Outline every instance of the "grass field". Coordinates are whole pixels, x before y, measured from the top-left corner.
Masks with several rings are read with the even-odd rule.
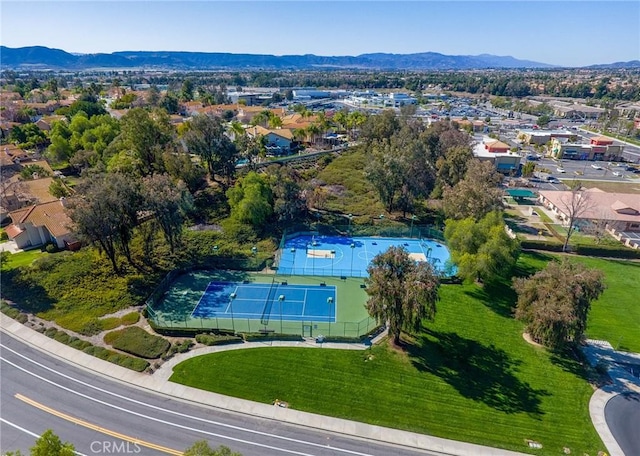
[[[10,254],[6,257],[7,261],[2,263],[2,271],[9,271],[17,268],[22,266],[26,266],[32,263],[36,259],[48,254],[42,252],[40,249],[32,249],[34,250],[25,251],[13,254]]]
[[[377,346],[365,352],[284,348],[240,350],[194,358],[177,366],[170,380],[208,390],[266,403],[278,399],[286,401],[296,409],[460,440],[537,454],[561,454],[564,447],[570,448],[572,454],[595,454],[604,449],[589,419],[588,402],[593,391],[586,379],[588,375],[577,362],[557,356],[528,344],[522,338],[523,325],[510,317],[515,297],[508,284],[486,285],[484,289],[470,285],[443,285],[436,320],[417,338],[407,353],[399,353],[385,346]],[[519,274],[528,274],[542,267],[550,256],[526,255],[519,261]],[[524,439],[532,439],[543,444],[543,450],[529,450]]]
[[[592,305],[586,333],[589,338],[607,340],[617,349],[640,353],[640,288],[639,284],[640,272],[640,262],[635,262],[578,257],[576,260],[590,267],[601,269],[605,274],[605,281],[607,288],[599,299]]]

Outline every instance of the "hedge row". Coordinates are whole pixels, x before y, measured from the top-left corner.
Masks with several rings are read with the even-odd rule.
[[[600,245],[602,246],[578,244],[571,246],[571,252],[579,255],[590,256],[628,259],[640,259],[640,250],[636,250],[625,247],[621,245],[620,246]],[[530,249],[557,252],[562,252],[563,244],[544,240],[522,240],[520,246],[524,249]]]
[[[229,344],[235,343],[239,343],[243,342],[242,337],[238,336],[231,335],[213,334],[198,334],[194,337],[198,343],[209,346]]]
[[[28,321],[28,315],[22,312],[18,309],[9,305],[4,301],[0,301],[0,311],[9,317],[23,324]]]
[[[100,347],[92,345],[91,343],[70,335],[63,331],[51,327],[41,331],[47,336],[57,341],[88,354],[99,358],[120,366],[140,372],[144,371],[149,367],[149,363],[145,360],[122,354]]]
[[[169,349],[170,345],[169,341],[161,337],[149,333],[138,326],[134,326],[107,333],[104,337],[104,341],[115,348],[130,354],[144,358],[151,359],[159,358]]]
[[[603,245],[599,246],[587,245],[578,245],[574,247],[575,253],[582,255],[630,259],[640,259],[640,250],[637,250],[620,246],[615,246]]]
[[[271,341],[275,340],[290,341],[302,341],[304,340],[301,335],[286,334],[274,333],[242,333],[241,335],[244,340],[248,342],[252,342]]]

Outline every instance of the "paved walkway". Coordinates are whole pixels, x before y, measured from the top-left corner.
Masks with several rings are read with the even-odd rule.
[[[621,352],[615,351],[607,341],[588,340],[586,346],[583,350],[591,366],[606,365],[608,369],[608,373],[611,378],[611,383],[599,388],[592,396],[589,405],[590,415],[596,429],[609,452],[609,456],[625,456],[609,429],[605,419],[605,407],[608,401],[619,394],[633,391],[640,392],[640,379],[633,376],[629,370],[625,369],[625,365],[640,365],[640,354]]]
[[[99,359],[60,343],[0,313],[0,329],[18,339],[57,358],[104,376],[142,388],[201,404],[251,415],[367,439],[438,452],[448,455],[471,456],[516,456],[520,453],[434,437],[430,436],[314,414],[235,398],[207,392],[168,381],[174,365],[186,359],[208,353],[258,347],[294,346],[306,349],[320,349],[333,348],[359,350],[364,350],[368,347],[363,344],[340,344],[328,343],[275,341],[271,343],[258,342],[220,346],[208,347],[177,355],[163,365],[152,375],[133,371]]]

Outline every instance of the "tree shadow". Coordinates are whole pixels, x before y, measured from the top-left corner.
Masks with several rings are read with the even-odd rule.
[[[2,289],[2,296],[11,301],[21,310],[35,314],[52,309],[57,302],[49,296],[45,288],[31,280],[25,274],[20,272],[19,269],[8,270],[2,270],[1,275],[0,285]]]
[[[531,264],[531,262],[518,261],[515,266],[513,272],[514,277],[528,277],[534,274],[540,270],[535,264]],[[531,251],[527,252],[527,256],[534,260],[534,263],[539,262],[543,262],[544,264],[558,258],[541,252]]]
[[[501,281],[493,281],[489,282],[485,282],[482,288],[475,287],[471,290],[465,290],[464,293],[473,298],[480,301],[487,307],[500,316],[507,318],[512,318],[515,305],[517,299],[517,295],[510,285]]]
[[[413,364],[420,370],[429,372],[441,378],[453,387],[464,397],[481,402],[494,409],[510,414],[523,412],[539,418],[544,413],[541,408],[541,398],[550,394],[545,390],[536,390],[515,375],[521,362],[513,359],[504,351],[493,346],[486,346],[476,341],[464,338],[452,332],[439,332],[427,330],[416,340],[417,344],[408,348],[408,353]]]
[[[578,347],[566,347],[568,348],[555,350],[550,352],[550,361],[555,365],[559,367],[566,372],[570,373],[588,382],[592,382],[596,381],[598,375],[590,365],[583,352]]]

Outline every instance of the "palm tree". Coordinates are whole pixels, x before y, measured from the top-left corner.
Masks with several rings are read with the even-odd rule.
[[[436,312],[436,303],[439,299],[438,291],[439,285],[439,279],[434,270],[428,262],[415,262],[403,247],[392,246],[386,251],[374,257],[368,269],[369,277],[365,279],[366,291],[369,296],[366,306],[369,314],[380,322],[388,322],[390,334],[394,345],[401,345],[400,337],[401,331],[417,331],[421,329],[423,320],[432,320]]]

